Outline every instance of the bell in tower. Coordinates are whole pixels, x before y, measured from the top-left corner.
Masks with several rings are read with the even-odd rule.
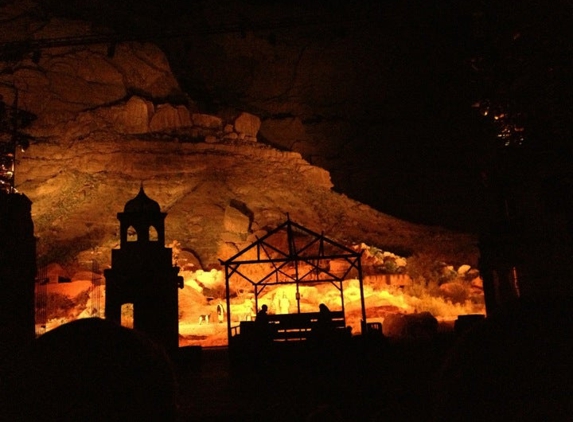
[[[165,347],[169,353],[177,351],[179,339],[178,314],[178,288],[183,288],[183,278],[177,275],[180,269],[172,265],[172,249],[165,247],[164,221],[167,214],[162,212],[158,203],[147,196],[142,185],[138,195],[125,204],[124,211],[117,214],[120,225],[120,248],[112,250],[112,267],[104,271],[106,283],[105,318],[121,324],[122,306],[129,304],[133,305],[133,328],[143,332]]]

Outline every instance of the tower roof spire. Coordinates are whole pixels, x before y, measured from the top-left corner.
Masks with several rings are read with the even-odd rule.
[[[124,212],[128,213],[137,212],[148,212],[159,213],[161,212],[160,207],[158,203],[147,196],[144,190],[143,186],[143,182],[141,182],[139,191],[136,197],[130,200],[126,203],[124,208]]]

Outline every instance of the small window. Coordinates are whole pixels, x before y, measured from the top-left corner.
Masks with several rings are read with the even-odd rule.
[[[149,231],[149,240],[152,241],[157,241],[159,240],[158,233],[154,226],[150,226]]]
[[[134,322],[133,315],[134,307],[133,303],[126,303],[121,306],[121,326],[128,328],[133,328],[134,326]]]
[[[130,242],[136,242],[138,238],[137,233],[137,232],[133,226],[129,226],[127,230],[127,241]]]

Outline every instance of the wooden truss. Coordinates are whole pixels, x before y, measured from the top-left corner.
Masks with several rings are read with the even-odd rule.
[[[362,326],[365,326],[366,320],[361,263],[361,253],[347,247],[292,221],[287,217],[286,221],[227,260],[221,262],[225,269],[228,335],[230,340],[232,334],[230,305],[231,281],[245,280],[253,286],[255,297],[255,306],[258,311],[258,297],[267,287],[273,285],[296,284],[297,312],[300,313],[299,286],[321,283],[332,283],[339,291],[344,312],[344,300],[343,289],[345,280],[358,279],[360,288],[362,315]],[[256,265],[265,269],[256,273],[254,277],[248,267]]]

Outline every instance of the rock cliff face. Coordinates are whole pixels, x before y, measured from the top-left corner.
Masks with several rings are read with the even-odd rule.
[[[233,114],[244,110],[261,118],[259,140],[275,147],[299,152],[306,160],[329,171],[336,189],[379,210],[413,221],[465,230],[475,230],[479,224],[480,156],[484,143],[470,105],[476,100],[471,96],[472,87],[462,84],[466,60],[463,51],[472,27],[472,6],[435,2],[364,2],[227,0],[116,2],[103,0],[97,6],[82,0],[44,1],[49,12],[107,26],[121,37],[137,34],[143,39],[154,39],[162,48],[181,87],[203,111],[212,114]]]
[[[32,200],[41,264],[77,262],[96,259],[104,265],[109,263],[109,250],[116,245],[118,225],[114,215],[136,194],[140,184],[168,213],[167,238],[194,256],[198,265],[207,268],[228,257],[284,220],[286,216],[312,229],[349,244],[364,242],[405,255],[428,254],[439,260],[476,265],[476,251],[472,236],[457,235],[438,228],[428,228],[408,223],[383,214],[332,190],[330,174],[322,168],[312,165],[297,152],[284,152],[260,143],[263,134],[274,139],[286,138],[279,146],[297,150],[288,139],[305,131],[297,117],[267,121],[250,112],[232,109],[215,115],[204,111],[182,91],[163,52],[153,43],[121,42],[111,55],[107,45],[72,45],[41,49],[38,56],[24,49],[19,56],[1,63],[0,91],[7,106],[16,105],[37,117],[25,130],[33,137],[30,149],[17,154],[16,188]],[[23,38],[37,39],[88,36],[102,30],[85,22],[39,18],[31,2],[26,8],[15,3],[0,10],[4,16],[11,16],[10,26],[3,26],[1,40],[7,42]]]
[[[226,325],[207,323],[215,320],[214,306],[225,301],[226,286],[220,262],[229,258],[288,219],[363,253],[363,269],[368,318],[380,322],[387,314],[430,310],[444,321],[462,313],[483,312],[482,286],[477,269],[476,238],[437,227],[418,225],[387,215],[334,190],[330,171],[308,160],[332,145],[309,134],[309,122],[301,118],[306,98],[295,99],[301,93],[293,88],[289,104],[301,104],[301,114],[284,114],[279,102],[268,102],[272,115],[261,107],[221,107],[217,111],[182,88],[161,48],[155,43],[122,40],[116,44],[85,42],[105,38],[106,31],[91,23],[48,17],[32,3],[16,2],[0,7],[0,60],[0,94],[6,106],[0,138],[3,160],[12,160],[5,147],[24,134],[30,137],[29,148],[16,152],[15,187],[32,201],[32,215],[37,243],[39,275],[46,283],[36,284],[36,322],[39,333],[78,317],[103,316],[102,299],[104,292],[102,270],[111,264],[111,251],[119,246],[119,222],[116,217],[143,186],[147,194],[167,213],[165,238],[186,285],[179,293],[180,345],[224,345],[227,341]],[[253,317],[253,294],[236,287],[231,289],[233,323]],[[340,299],[324,286],[312,286],[302,292],[307,309],[316,309],[321,300],[338,307]],[[345,292],[347,322],[358,331],[362,316],[357,283]],[[337,120],[312,117],[314,124],[332,135],[333,143],[339,142],[346,129]],[[290,296],[294,304],[295,292],[287,286],[265,292],[261,300],[274,305],[278,297]],[[362,189],[378,194],[378,184],[365,181]],[[272,75],[260,82],[271,90],[276,82]],[[9,166],[0,168],[0,177],[11,178]],[[302,91],[311,89],[314,76],[306,81]],[[40,40],[37,48],[20,40]],[[318,52],[314,46],[309,52],[311,56]],[[426,292],[430,282],[434,292]],[[242,68],[238,57],[235,68]],[[324,97],[324,101],[343,101]],[[290,82],[301,83],[297,76]]]
[[[27,194],[33,203],[33,216],[39,240],[39,250],[43,263],[95,259],[108,264],[109,250],[117,244],[119,226],[115,215],[135,195],[141,182],[150,196],[156,200],[168,214],[166,224],[168,241],[179,241],[181,249],[192,252],[205,268],[216,265],[219,258],[226,259],[286,219],[288,214],[291,219],[349,244],[365,243],[404,254],[418,253],[443,254],[443,259],[465,259],[475,263],[471,237],[411,224],[380,213],[367,206],[332,191],[328,172],[310,165],[297,153],[283,152],[253,143],[189,143],[172,140],[127,139],[111,136],[65,143],[55,142],[37,142],[19,156],[18,189]]]

